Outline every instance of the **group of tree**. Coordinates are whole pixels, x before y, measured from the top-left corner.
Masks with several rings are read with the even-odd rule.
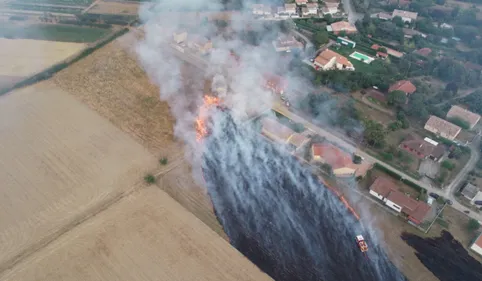
[[[377,38],[384,39],[387,41],[396,41],[402,44],[404,39],[403,28],[403,21],[399,20],[397,25],[397,21],[385,21],[377,19],[372,19],[369,15],[365,15],[362,21],[357,21],[356,25],[358,32],[366,36],[369,34]]]
[[[461,99],[460,101],[464,104],[468,106],[468,109],[476,113],[481,114],[482,114],[482,91],[476,91]]]

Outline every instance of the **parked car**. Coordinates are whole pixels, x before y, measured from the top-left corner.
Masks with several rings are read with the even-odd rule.
[[[471,211],[465,210],[464,213],[469,214],[470,212]]]
[[[432,192],[428,194],[430,195],[430,196],[436,199],[438,199],[440,196],[437,194]]]
[[[451,205],[453,204],[452,200],[446,200],[446,204]]]
[[[473,202],[475,203],[473,204],[478,205],[482,205],[482,200],[477,200]]]

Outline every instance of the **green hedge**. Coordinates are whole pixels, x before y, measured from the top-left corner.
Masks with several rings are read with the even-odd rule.
[[[130,30],[127,28],[123,28],[107,37],[94,46],[88,47],[82,51],[79,55],[68,62],[62,62],[54,65],[37,74],[19,82],[12,86],[0,90],[0,95],[5,94],[15,89],[31,85],[41,81],[46,80],[52,77],[55,73],[64,69],[74,63],[89,55],[98,49],[104,46],[119,37],[128,32]]]

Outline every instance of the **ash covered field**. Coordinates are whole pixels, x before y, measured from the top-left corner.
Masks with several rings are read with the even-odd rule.
[[[256,132],[235,121],[228,112],[217,112],[214,117],[210,136],[204,139],[203,168],[204,178],[217,215],[232,244],[270,276],[279,281],[316,280],[371,280],[406,280],[377,243],[377,238],[352,216],[345,206],[305,168],[284,150],[280,150]],[[361,233],[368,243],[369,249],[367,256],[361,253],[355,242],[355,237]]]

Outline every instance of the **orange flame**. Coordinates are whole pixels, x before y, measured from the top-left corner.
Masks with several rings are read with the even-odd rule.
[[[207,112],[211,106],[215,106],[220,104],[220,99],[217,97],[213,96],[205,95],[203,100],[203,104],[200,108],[199,114],[195,124],[196,128],[196,139],[199,141],[205,137],[208,133],[208,131],[206,125]]]

